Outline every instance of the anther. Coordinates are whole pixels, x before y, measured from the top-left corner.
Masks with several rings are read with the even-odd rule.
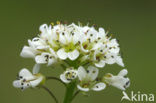
[[[96,71],[92,71],[92,73],[96,73]]]

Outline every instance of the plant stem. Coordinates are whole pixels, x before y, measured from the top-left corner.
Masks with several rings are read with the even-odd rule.
[[[65,85],[66,87],[66,84],[59,79],[60,78],[54,77],[48,76],[50,77],[46,77],[46,81],[47,80],[51,79],[56,80]]]
[[[58,101],[56,97],[54,95],[46,86],[42,86],[42,88],[48,92],[55,101],[57,103],[58,103]]]
[[[79,94],[80,90],[77,90],[73,96],[72,100]]]
[[[63,103],[71,103],[72,99],[73,101],[73,96],[76,85],[76,82],[74,81],[70,83],[69,83],[66,88],[66,91],[64,101]]]

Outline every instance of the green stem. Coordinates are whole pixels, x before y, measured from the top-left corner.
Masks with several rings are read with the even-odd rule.
[[[80,90],[77,90],[73,96],[72,100],[79,94]]]
[[[64,101],[63,103],[71,103],[73,99],[74,91],[76,86],[76,82],[74,81],[72,82],[71,83],[67,85],[66,90]]]
[[[51,79],[56,80],[63,84],[64,84],[65,87],[66,85],[63,81],[62,83],[62,79],[61,81],[59,78],[50,76],[48,77],[47,75],[46,80],[50,80]]]
[[[42,88],[48,92],[54,100],[56,103],[58,103],[58,101],[54,94],[45,86],[43,84]]]

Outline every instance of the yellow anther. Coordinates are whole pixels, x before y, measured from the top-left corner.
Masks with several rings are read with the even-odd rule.
[[[60,21],[55,22],[59,25],[60,23]]]
[[[54,26],[54,23],[52,22],[51,21],[51,25]]]

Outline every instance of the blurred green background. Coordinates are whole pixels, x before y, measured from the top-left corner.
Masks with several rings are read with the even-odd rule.
[[[27,39],[31,39],[36,36],[39,31],[38,29],[41,24],[55,22],[58,20],[64,21],[73,22],[77,23],[79,21],[86,24],[90,21],[90,24],[95,24],[99,27],[103,27],[111,33],[120,40],[121,50],[123,53],[123,57],[126,67],[129,71],[128,77],[130,77],[131,81],[131,85],[126,92],[130,95],[130,91],[145,93],[152,93],[156,95],[156,70],[155,65],[156,59],[156,48],[155,44],[156,38],[156,2],[151,0],[122,0],[124,1],[117,0],[111,1],[113,0],[0,0],[0,44],[1,49],[0,58],[1,67],[0,78],[0,103],[54,103],[53,99],[52,99],[48,93],[41,89],[28,89],[23,92],[17,89],[12,86],[12,81],[16,79],[16,75],[24,66],[30,70],[32,69],[34,62],[32,59],[24,59],[19,56],[21,50],[24,45],[27,45]],[[81,94],[78,95],[72,103],[119,103],[122,96],[122,91],[112,87],[109,87],[103,91],[99,92],[91,92],[90,96],[86,97]],[[54,93],[61,103],[64,95],[65,89],[62,84],[61,84],[56,81],[50,81],[45,84],[54,92]],[[50,68],[50,67],[43,66],[41,72],[46,75],[50,75],[59,76],[62,70]],[[117,73],[123,68],[117,65],[113,65],[109,66],[107,65],[103,71],[101,70],[103,74],[108,72]],[[123,102],[128,103],[125,99]]]

